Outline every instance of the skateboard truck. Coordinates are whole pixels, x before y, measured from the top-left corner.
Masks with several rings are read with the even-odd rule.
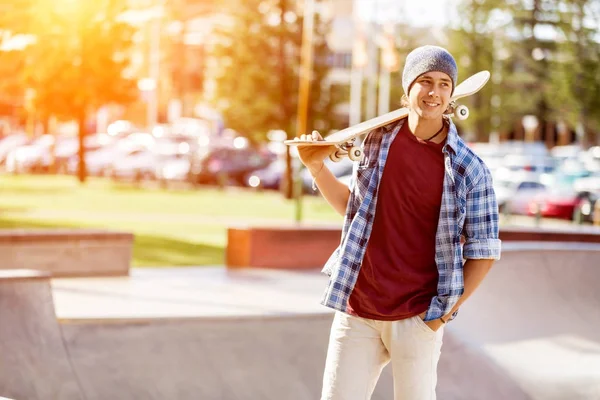
[[[336,162],[341,161],[344,156],[347,155],[351,161],[361,161],[363,154],[363,150],[358,146],[354,146],[355,138],[349,141],[336,146],[338,149],[332,153],[331,153],[329,157],[331,161]]]
[[[448,114],[452,116],[452,115],[456,116],[459,120],[464,120],[468,118],[469,116],[469,108],[464,105],[458,105],[455,101],[451,101],[449,109],[449,113]]]

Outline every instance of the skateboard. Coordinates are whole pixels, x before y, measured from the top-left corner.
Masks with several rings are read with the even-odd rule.
[[[326,137],[322,141],[299,140],[298,138],[284,141],[285,145],[296,146],[335,146],[336,150],[329,156],[332,161],[340,161],[345,154],[353,161],[357,161],[361,160],[363,154],[362,149],[354,144],[356,138],[375,129],[408,116],[409,112],[409,108],[402,108],[396,110],[338,131]],[[448,110],[445,114],[450,117],[455,116],[461,121],[469,117],[469,111],[466,106],[457,104],[455,100],[475,94],[484,87],[490,77],[490,71],[480,71],[465,80],[455,87]]]

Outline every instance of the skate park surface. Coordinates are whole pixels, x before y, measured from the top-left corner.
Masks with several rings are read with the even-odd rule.
[[[334,313],[318,304],[328,279],[317,271],[204,268],[133,269],[129,277],[53,279],[24,272],[19,276],[0,279],[0,396],[16,400],[81,399],[318,399],[331,321]],[[438,368],[438,399],[485,399],[600,399],[600,244],[517,242],[504,244],[502,259],[496,263],[478,290],[461,309],[457,318],[445,327],[442,355]],[[394,398],[389,365],[382,375],[372,399],[381,400]]]

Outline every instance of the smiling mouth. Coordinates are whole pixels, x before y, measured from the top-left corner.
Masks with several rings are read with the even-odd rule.
[[[435,103],[424,101],[423,100],[424,104],[425,104],[430,107],[436,107],[440,105],[437,103]]]

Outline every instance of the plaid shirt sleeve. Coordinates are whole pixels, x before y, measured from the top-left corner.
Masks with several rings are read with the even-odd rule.
[[[484,173],[478,181],[467,194],[466,203],[466,213],[463,232],[465,236],[465,242],[463,250],[465,259],[500,259],[500,254],[501,242],[499,239],[498,207],[490,173],[488,169],[484,167]]]

